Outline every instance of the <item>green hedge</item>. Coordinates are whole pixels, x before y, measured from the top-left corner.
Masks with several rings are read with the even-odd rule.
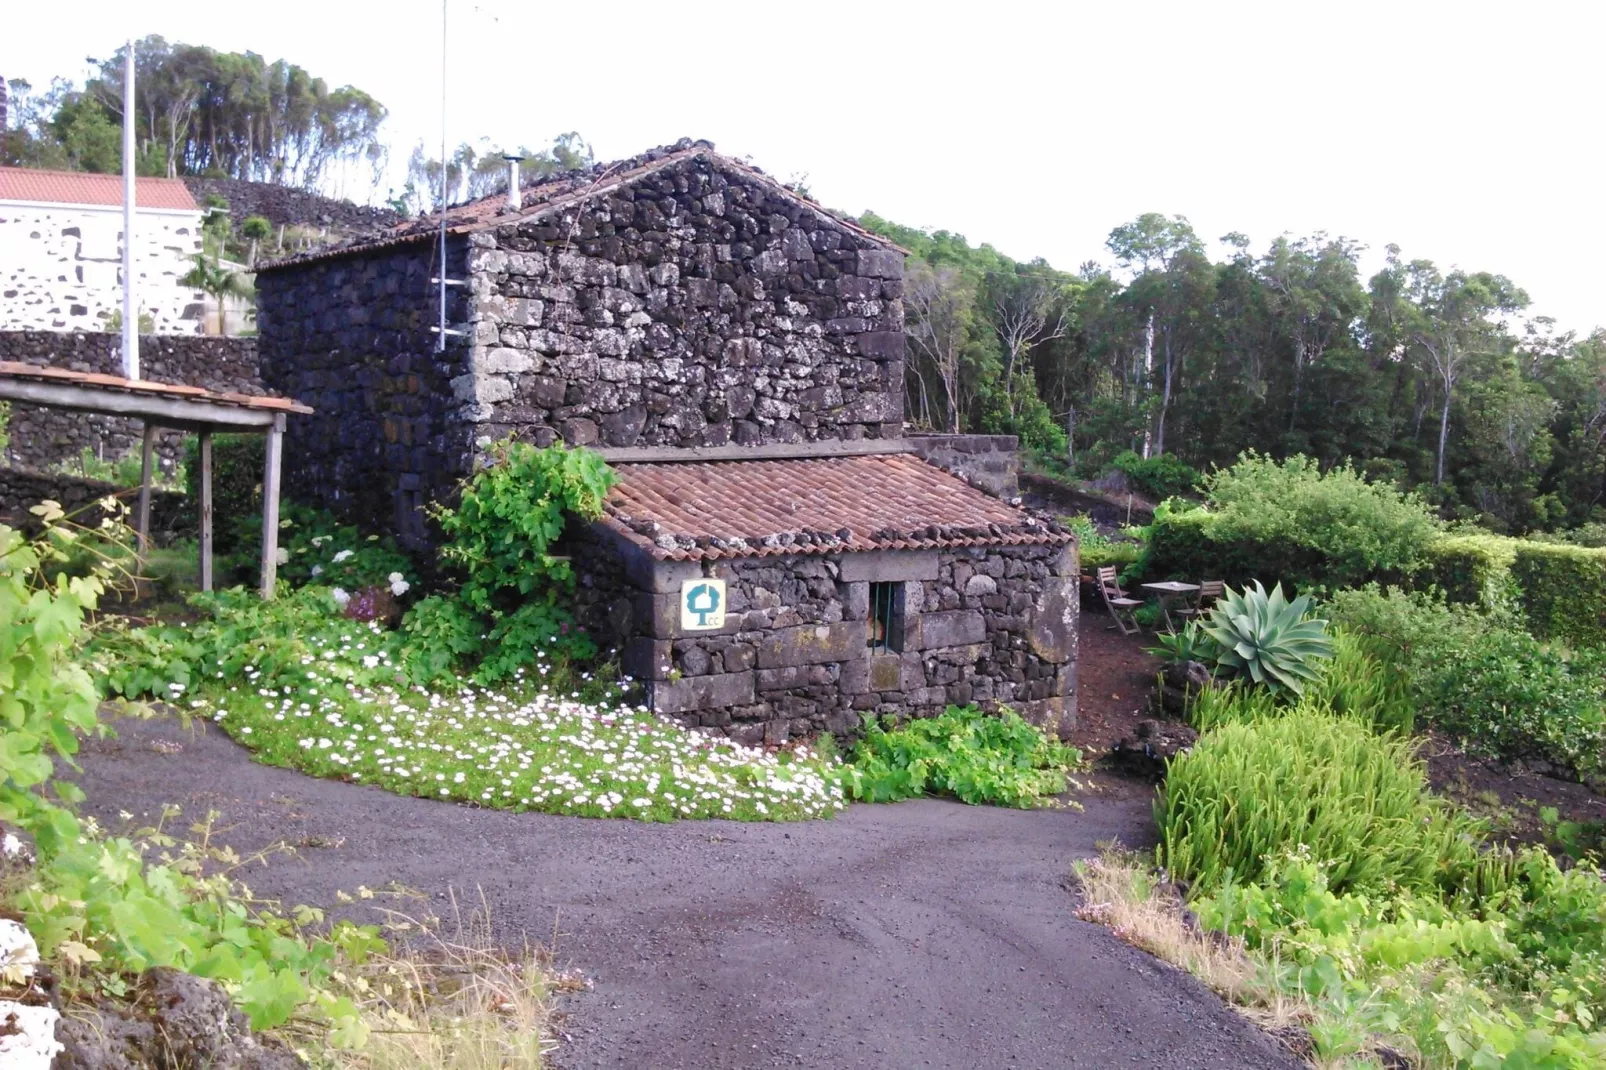
[[[241,540],[239,521],[260,514],[265,436],[244,434],[220,434],[212,438],[214,548],[218,554],[228,554],[238,549]],[[198,439],[191,437],[186,440],[185,469],[189,509],[199,510],[200,459]],[[192,529],[198,530],[198,511],[190,516]]]
[[[1149,530],[1149,541],[1143,561],[1144,576],[1156,579],[1222,580],[1237,588],[1256,578],[1269,585],[1280,580],[1287,588],[1304,589],[1334,585],[1326,557],[1319,551],[1286,539],[1221,539],[1216,537],[1217,515],[1202,509],[1173,512],[1162,506]]]
[[[1426,546],[1421,567],[1409,576],[1379,574],[1366,578],[1385,585],[1402,584],[1419,591],[1438,586],[1449,601],[1492,609],[1515,600],[1534,636],[1580,647],[1606,647],[1606,550],[1484,534],[1458,534],[1439,537]],[[1268,585],[1279,580],[1298,589],[1348,586],[1321,552],[1282,541],[1252,540],[1220,541],[1214,515],[1202,509],[1170,514],[1163,509],[1150,529],[1150,543],[1142,566],[1148,578],[1222,579],[1235,586],[1257,578]]]
[[[1412,585],[1420,589],[1436,586],[1442,590],[1449,601],[1492,608],[1502,603],[1510,594],[1511,566],[1520,540],[1492,534],[1444,536],[1427,547],[1425,567]]]
[[[1514,558],[1510,568],[1530,630],[1540,638],[1562,640],[1574,646],[1606,646],[1606,550],[1585,548],[1523,540],[1516,542]]]

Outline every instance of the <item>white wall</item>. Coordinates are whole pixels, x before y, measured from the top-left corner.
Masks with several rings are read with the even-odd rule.
[[[58,205],[0,200],[0,329],[105,331],[122,308],[121,273],[122,208],[114,206]],[[199,333],[203,294],[178,285],[177,279],[190,269],[192,256],[202,248],[200,211],[137,210],[135,260],[138,299],[142,313],[153,318],[156,333],[191,334]]]

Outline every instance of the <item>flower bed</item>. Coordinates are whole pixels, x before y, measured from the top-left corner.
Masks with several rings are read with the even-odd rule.
[[[353,624],[337,636],[312,636],[293,687],[281,672],[268,680],[257,666],[245,666],[241,684],[210,689],[189,702],[193,710],[211,718],[264,761],[319,775],[377,784],[399,793],[519,811],[531,810],[591,817],[622,816],[654,821],[718,817],[740,820],[795,820],[828,817],[844,806],[842,791],[825,763],[803,749],[773,754],[695,733],[622,703],[623,685],[583,682],[613,699],[585,703],[577,690],[566,697],[522,679],[507,689],[478,689],[467,684],[452,692],[405,686],[399,673],[392,682],[351,683],[351,678],[383,677],[390,660],[385,634],[374,625]],[[538,664],[535,681],[555,673],[553,664]]]

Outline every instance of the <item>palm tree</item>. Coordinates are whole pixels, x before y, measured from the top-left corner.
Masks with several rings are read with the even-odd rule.
[[[217,302],[219,335],[226,335],[223,298],[230,296],[248,298],[254,293],[253,288],[245,276],[208,261],[204,254],[194,254],[192,269],[179,280],[180,285],[201,290],[213,298]]]

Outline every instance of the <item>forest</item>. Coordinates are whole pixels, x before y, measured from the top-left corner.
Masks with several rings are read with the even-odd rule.
[[[1504,275],[1443,268],[1389,246],[1383,269],[1363,279],[1359,243],[1322,233],[1279,237],[1259,251],[1240,233],[1222,237],[1230,255],[1214,261],[1186,217],[1148,214],[1112,229],[1105,247],[1114,268],[1090,260],[1071,274],[1041,261],[1021,262],[950,232],[915,230],[868,212],[858,221],[910,250],[905,297],[910,347],[907,375],[909,419],[929,428],[1016,434],[1046,462],[1094,477],[1125,453],[1202,469],[1229,464],[1244,450],[1281,458],[1303,453],[1326,467],[1350,463],[1369,477],[1419,491],[1446,516],[1513,533],[1595,525],[1606,472],[1606,331],[1576,338],[1542,317],[1524,317],[1529,295]]]

